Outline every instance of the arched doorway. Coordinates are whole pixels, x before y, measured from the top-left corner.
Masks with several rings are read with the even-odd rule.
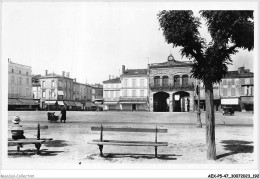
[[[190,111],[190,101],[189,97],[190,97],[189,93],[184,91],[180,91],[175,93],[174,92],[172,102],[173,108],[173,112],[186,112]]]
[[[158,92],[154,94],[153,97],[153,106],[154,112],[169,112],[169,107],[167,98],[168,100],[169,98],[169,94],[165,92]]]

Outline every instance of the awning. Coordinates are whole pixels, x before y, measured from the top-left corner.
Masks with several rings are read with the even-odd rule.
[[[76,104],[72,101],[67,101],[69,102],[71,106],[76,106]]]
[[[85,107],[91,107],[92,106],[92,102],[85,102]]]
[[[239,98],[228,98],[224,99],[221,99],[221,105],[238,105],[239,103]]]
[[[50,105],[55,105],[56,103],[56,101],[45,101],[45,104]]]
[[[64,104],[67,106],[76,106],[76,104],[72,101],[64,101]]]
[[[31,99],[18,99],[19,101],[23,103],[23,105],[38,105],[38,102]]]
[[[64,105],[63,101],[58,101],[58,105]]]
[[[9,98],[8,99],[8,105],[22,105],[22,102],[18,101],[17,99]]]
[[[248,97],[241,97],[241,102],[244,103],[249,104],[253,104],[254,100],[254,98],[250,96],[251,97],[246,96]]]
[[[75,103],[77,107],[82,107],[82,104],[79,102],[74,101],[74,103]]]
[[[70,106],[72,105],[68,102],[70,101],[64,101],[64,103],[66,106]]]
[[[123,102],[119,102],[122,104],[146,104],[148,102],[140,101],[127,101]]]
[[[115,101],[116,102],[111,102],[113,101],[109,102],[104,102],[104,105],[115,105],[119,103]]]
[[[64,95],[63,91],[58,91],[58,95]]]

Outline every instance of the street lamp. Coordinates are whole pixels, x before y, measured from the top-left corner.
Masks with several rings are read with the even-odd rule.
[[[197,123],[196,127],[198,128],[202,128],[202,126],[200,114],[201,114],[200,109],[200,82],[199,79],[197,85],[196,90],[198,98],[197,113]]]

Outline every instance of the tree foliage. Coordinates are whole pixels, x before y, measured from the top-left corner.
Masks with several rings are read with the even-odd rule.
[[[195,17],[192,11],[177,11],[169,10],[171,11],[162,10],[158,15],[159,23],[167,43],[173,44],[173,47],[181,46],[181,55],[194,60],[194,63],[192,73],[194,77],[203,81],[204,83],[210,80],[213,83],[219,82],[226,74],[228,69],[226,65],[232,63],[231,55],[237,53],[239,48],[250,50],[252,50],[254,46],[254,32],[253,11],[200,11],[201,16],[206,20],[206,24],[213,40],[207,44],[205,40],[200,35],[199,30],[198,30],[201,24],[200,19]]]

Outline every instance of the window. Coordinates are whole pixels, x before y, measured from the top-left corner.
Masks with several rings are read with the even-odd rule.
[[[22,85],[22,77],[19,77],[19,85]]]
[[[55,96],[55,91],[53,89],[51,92],[51,97],[54,98]]]
[[[14,83],[14,75],[11,75],[11,83]]]
[[[244,85],[245,83],[245,79],[243,77],[241,80],[241,85]]]
[[[21,74],[21,70],[19,70],[19,74]]]
[[[140,86],[143,87],[144,87],[144,79],[140,79]]]
[[[245,84],[250,84],[250,78],[246,78],[245,80]]]
[[[14,69],[13,70],[12,68],[11,73],[14,73]]]
[[[175,75],[174,78],[174,85],[179,86],[180,84],[180,76],[179,75]]]
[[[26,88],[26,96],[29,96],[29,90],[30,89]]]
[[[105,91],[105,98],[108,98],[108,91]]]
[[[113,98],[114,98],[114,91],[110,91],[110,97]]]
[[[51,83],[51,86],[53,89],[54,85],[54,79]]]
[[[135,97],[136,97],[136,90],[132,90],[132,96]]]
[[[162,81],[163,79],[162,84],[164,86],[168,86],[168,76],[163,76],[163,77]]]
[[[231,81],[232,86],[233,85],[235,85],[235,80],[233,78]]]
[[[144,90],[141,90],[140,92],[140,96],[143,97],[144,97]]]
[[[14,86],[11,86],[11,94],[14,94]]]
[[[226,79],[224,79],[222,83],[224,84],[222,85],[226,85],[227,83]]]
[[[26,84],[29,85],[29,78],[26,79]]]
[[[136,87],[136,79],[132,79],[132,86],[135,87]]]
[[[231,88],[229,86],[227,89],[227,95],[230,96],[231,96]]]
[[[45,98],[46,98],[46,92],[44,90],[42,93],[42,97]]]
[[[22,95],[22,87],[19,87],[18,90],[18,94],[21,95]]]
[[[128,87],[128,79],[124,79],[124,87]]]
[[[223,88],[223,96],[227,96],[227,88]]]
[[[124,90],[123,92],[123,96],[126,97],[127,97],[127,90]]]
[[[187,85],[188,83],[188,75],[183,75],[182,78],[182,83],[183,85]]]
[[[155,76],[154,79],[154,85],[156,86],[160,86],[160,77],[159,76]]]
[[[27,77],[28,76],[28,72],[26,72]]]
[[[42,81],[42,87],[45,88],[46,86],[45,81]]]
[[[119,91],[116,91],[116,98],[119,98]]]
[[[235,88],[231,88],[231,96],[235,96],[236,95],[235,92]]]

